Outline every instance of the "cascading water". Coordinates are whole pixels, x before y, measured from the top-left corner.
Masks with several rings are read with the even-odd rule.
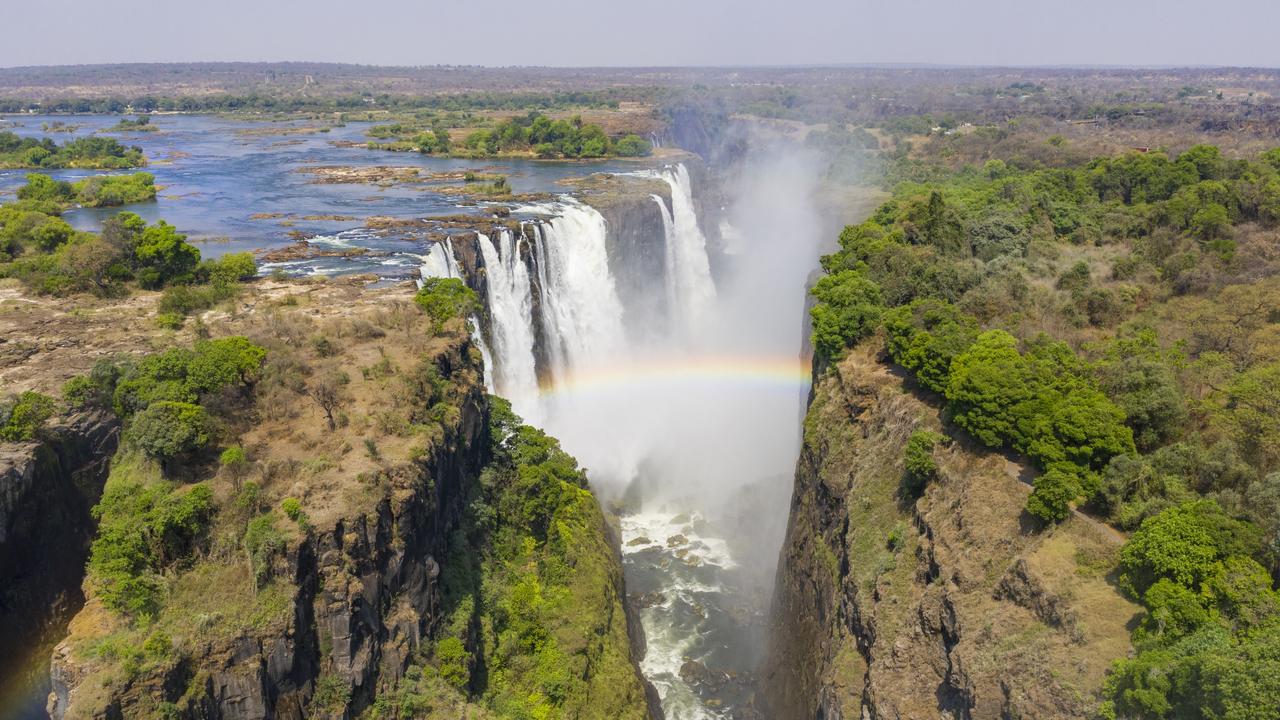
[[[683,163],[665,168],[656,175],[671,188],[671,207],[669,212],[660,197],[652,196],[662,209],[665,233],[666,278],[668,299],[673,328],[692,334],[703,327],[715,304],[716,290],[711,276],[705,237],[699,225],[693,199],[689,172]]]
[[[751,717],[752,673],[761,650],[773,555],[780,545],[789,473],[796,454],[807,367],[799,356],[804,277],[816,259],[816,248],[789,246],[778,238],[804,237],[806,207],[793,194],[768,187],[742,202],[763,215],[747,213],[738,227],[751,228],[750,238],[736,234],[738,248],[725,287],[715,287],[686,167],[677,165],[643,175],[665,181],[671,189],[671,206],[657,196],[663,236],[652,239],[665,253],[664,277],[652,279],[651,292],[667,301],[623,307],[610,268],[608,227],[600,212],[571,198],[513,209],[516,214],[545,218],[526,221],[517,236],[501,230],[496,245],[483,235],[477,238],[488,279],[489,329],[498,389],[529,422],[540,423],[587,467],[597,492],[623,500],[622,551],[629,593],[639,608],[648,648],[640,669],[659,691],[667,720],[722,720]],[[666,332],[629,343],[627,323],[649,328],[648,320]],[[808,192],[805,182],[792,177],[788,190]],[[778,204],[800,207],[795,213],[779,212]],[[771,220],[773,215],[789,219],[785,226]],[[662,318],[646,317],[665,306]],[[540,390],[539,375],[551,386]]]
[[[624,350],[623,310],[609,266],[606,224],[602,214],[587,205],[566,198],[554,207],[556,216],[541,226],[538,261],[540,282],[542,289],[542,319],[553,362],[553,375],[558,381],[611,360]]]
[[[542,420],[538,402],[538,386],[534,352],[535,338],[533,328],[533,298],[528,269],[521,257],[518,242],[507,229],[500,229],[497,248],[487,235],[479,234],[477,238],[484,264],[495,361],[494,382],[497,392],[510,400],[514,409],[530,422],[537,423]]]

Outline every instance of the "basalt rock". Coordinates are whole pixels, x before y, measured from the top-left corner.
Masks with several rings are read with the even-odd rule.
[[[1121,539],[1100,524],[1078,515],[1055,527],[1043,527],[1022,511],[1029,489],[1018,477],[1027,469],[1003,456],[970,445],[961,437],[934,452],[940,473],[917,501],[904,500],[900,494],[905,443],[915,428],[943,429],[936,406],[918,396],[868,348],[861,348],[816,375],[775,592],[769,656],[764,669],[761,699],[766,717],[822,720],[872,718],[1076,718],[1092,716],[1100,702],[1102,679],[1113,661],[1130,650],[1127,625],[1138,609],[1118,593],[1100,568],[1117,555]]]
[[[120,427],[113,415],[96,412],[74,414],[48,427],[40,440],[28,443],[0,444],[0,628],[0,698],[5,698],[6,707],[0,707],[0,718],[27,715],[42,705],[49,686],[49,666],[46,660],[54,644],[65,634],[67,623],[85,601],[79,584],[95,525],[89,511],[101,495],[109,458],[115,453]]]

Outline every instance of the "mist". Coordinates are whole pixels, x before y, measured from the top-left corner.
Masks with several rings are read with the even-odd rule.
[[[723,218],[724,253],[716,259],[716,290],[706,309],[676,307],[675,327],[663,338],[647,338],[607,361],[609,374],[626,376],[626,382],[577,389],[573,384],[546,399],[542,410],[545,426],[588,468],[593,485],[603,498],[643,509],[674,509],[699,512],[715,524],[752,564],[752,575],[765,585],[771,578],[785,523],[806,392],[805,285],[824,240],[814,199],[821,166],[817,157],[793,145],[757,135],[745,158],[719,178],[726,207],[703,209]],[[650,319],[630,317],[628,324],[652,324]],[[684,368],[709,368],[709,372],[680,372]],[[678,372],[652,372],[652,368],[675,368]]]

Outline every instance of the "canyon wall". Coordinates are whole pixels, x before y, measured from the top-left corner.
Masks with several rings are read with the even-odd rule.
[[[46,429],[39,441],[0,446],[0,579],[0,627],[7,629],[0,636],[0,718],[26,717],[39,712],[48,689],[47,656],[53,646],[65,634],[67,623],[84,602],[79,583],[95,525],[89,511],[101,494],[107,475],[107,463],[117,446],[119,425],[113,417],[98,413],[79,413],[61,419]]]
[[[817,372],[808,411],[775,595],[770,656],[762,680],[767,717],[824,720],[887,718],[1088,718],[1099,704],[1103,677],[1113,661],[1129,653],[1129,625],[1138,609],[1119,594],[1109,573],[1122,540],[1114,531],[1080,514],[1047,529],[1024,513],[1029,467],[955,437],[934,450],[939,475],[916,501],[900,494],[905,443],[915,429],[943,430],[936,405],[876,355],[875,342],[867,342],[843,360]]]

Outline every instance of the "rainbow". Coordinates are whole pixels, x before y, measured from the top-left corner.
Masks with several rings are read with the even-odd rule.
[[[555,381],[549,380],[540,383],[540,395],[544,397],[598,392],[639,386],[736,384],[784,391],[803,390],[811,380],[811,368],[808,361],[795,357],[700,356],[692,358],[642,360],[632,363],[585,370]]]

